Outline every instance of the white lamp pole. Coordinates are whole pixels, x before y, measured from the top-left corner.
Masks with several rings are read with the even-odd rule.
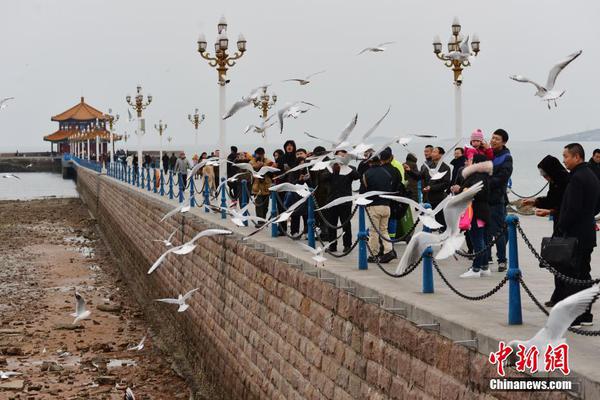
[[[194,114],[188,114],[188,119],[192,124],[193,125],[195,130],[194,137],[194,152],[199,155],[200,153],[198,146],[198,130],[200,125],[205,119],[205,114],[200,115],[199,113],[199,109],[197,107],[194,111]]]
[[[141,175],[143,159],[142,158],[142,154],[141,137],[145,132],[145,122],[142,116],[142,111],[152,102],[152,98],[151,94],[147,95],[147,100],[148,101],[144,102],[144,97],[142,93],[142,89],[141,85],[137,85],[137,92],[133,103],[131,100],[131,96],[129,95],[126,96],[126,102],[136,111],[138,120],[138,130],[136,131],[137,141],[138,165],[138,171]]]
[[[159,156],[159,160],[160,170],[163,170],[162,152],[163,146],[163,142],[162,137],[163,139],[163,133],[167,128],[167,124],[165,123],[163,124],[162,120],[159,120],[159,124],[158,125],[154,125],[155,129],[158,131],[160,140]]]

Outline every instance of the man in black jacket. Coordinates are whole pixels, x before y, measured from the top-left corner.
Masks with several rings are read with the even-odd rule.
[[[505,146],[509,138],[508,133],[502,129],[497,129],[493,134],[490,141],[490,145],[494,153],[493,168],[493,174],[489,181],[490,192],[489,197],[490,210],[491,214],[490,223],[486,228],[487,244],[496,236],[503,231],[506,217],[506,195],[507,185],[513,170],[513,161],[509,149]],[[498,268],[499,273],[507,270],[506,245],[506,237],[503,233],[496,241]],[[488,258],[491,262],[491,247],[488,252]]]
[[[593,154],[588,163],[589,167],[600,181],[600,149],[596,148],[595,150],[594,148]]]
[[[440,179],[432,180],[428,168],[425,169],[425,179],[426,185],[423,189],[423,193],[427,193],[427,200],[433,209],[447,196],[447,192],[450,187],[451,177],[450,167],[441,160],[446,151],[441,147],[435,147],[431,154],[433,165],[434,166],[429,168],[437,168],[438,163],[442,163],[437,171],[441,173],[445,172],[444,176]],[[436,214],[436,221],[445,227],[445,222],[442,211]]]
[[[564,271],[567,275],[580,280],[591,280],[591,253],[596,245],[595,216],[600,210],[600,183],[585,161],[585,155],[583,147],[578,143],[572,143],[565,146],[563,153],[563,162],[570,172],[569,182],[566,188],[560,210],[558,229],[564,236],[577,238],[575,268],[571,271]],[[555,299],[559,301],[587,287],[580,285],[565,284],[563,292]],[[573,322],[572,326],[592,325],[593,317],[590,308]]]

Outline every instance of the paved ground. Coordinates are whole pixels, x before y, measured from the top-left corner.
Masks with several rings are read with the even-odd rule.
[[[545,324],[546,316],[530,301],[525,292],[521,291],[523,318],[523,325],[508,325],[508,284],[492,297],[482,301],[469,301],[459,297],[449,289],[434,271],[435,294],[421,294],[422,267],[418,267],[414,272],[405,278],[395,279],[387,276],[373,264],[369,264],[369,269],[360,271],[357,267],[357,248],[349,256],[340,259],[330,258],[319,273],[322,278],[330,277],[338,287],[356,287],[355,295],[368,297],[377,296],[386,308],[406,308],[407,318],[415,323],[424,324],[439,323],[440,333],[455,340],[477,339],[477,350],[486,355],[497,350],[497,340],[527,339],[532,336]],[[600,383],[600,371],[597,360],[600,355],[600,338],[580,336],[568,332],[567,340],[570,345],[570,365],[574,374],[583,378],[586,398],[599,398],[600,393],[595,385],[588,385],[589,381]],[[539,268],[537,261],[519,238],[518,250],[520,266],[526,283],[541,302],[548,300],[553,290],[553,277],[548,271]],[[478,295],[491,290],[505,275],[494,271],[490,277],[469,280],[460,279],[459,275],[469,267],[466,259],[451,259],[439,262],[450,282],[466,294]],[[258,243],[269,251],[276,252],[278,256],[287,257],[289,261],[303,264],[308,271],[313,263],[310,253],[305,251],[294,241],[285,237],[271,238],[269,228],[254,236],[248,243]],[[542,237],[549,235],[552,229],[550,220],[531,216],[520,216],[523,229],[538,249]],[[219,215],[205,213],[203,209],[197,208],[192,213],[243,235],[253,232],[253,228],[239,228],[228,221],[221,220]],[[593,277],[600,274],[594,266],[600,265],[600,249],[592,255]],[[397,253],[401,256],[405,244],[395,245]],[[395,270],[397,263],[388,264],[390,271]],[[356,216],[353,225],[353,232],[357,232]],[[596,321],[595,329],[599,329],[600,322]],[[166,202],[177,203],[164,198]],[[493,263],[493,271],[498,267]]]

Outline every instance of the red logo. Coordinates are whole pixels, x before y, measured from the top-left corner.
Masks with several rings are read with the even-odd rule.
[[[565,375],[570,374],[568,355],[569,345],[564,343],[557,346],[548,345],[545,350],[543,361],[544,359],[543,371],[548,372],[559,370]],[[536,346],[532,346],[528,348],[519,343],[516,354],[517,360],[515,366],[517,371],[533,373],[537,372],[539,367],[538,365],[540,353]],[[496,364],[498,375],[505,376],[504,363],[513,352],[512,348],[508,346],[502,341],[499,341],[499,351],[490,353],[488,360],[492,364]]]

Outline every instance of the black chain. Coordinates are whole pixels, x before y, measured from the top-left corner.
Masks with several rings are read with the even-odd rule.
[[[590,286],[594,284],[600,283],[600,279],[584,280],[577,279],[566,275],[560,272],[553,267],[538,253],[525,234],[518,220],[516,223],[516,227],[523,239],[528,248],[539,262],[542,265],[549,271],[557,277],[563,281],[571,285]]]
[[[441,278],[452,291],[459,296],[465,299],[475,301],[483,300],[490,297],[500,290],[508,281],[508,277],[505,275],[503,279],[493,288],[489,291],[481,295],[477,296],[472,296],[462,293],[451,284],[441,271],[435,259],[432,259],[432,263]]]
[[[378,235],[380,239],[390,243],[396,243],[404,241],[411,236],[419,223],[419,219],[416,220],[411,228],[402,237],[394,239],[384,237],[383,235],[375,225],[369,212],[367,207],[365,207],[365,211],[371,224],[371,226]]]
[[[523,199],[535,197],[541,193],[548,185],[548,182],[546,182],[546,184],[536,193],[530,196],[522,196],[513,191],[513,189],[511,188],[509,189],[511,193],[520,198]]]
[[[387,275],[394,278],[402,278],[408,275],[415,270],[417,266],[422,262],[423,256],[422,256],[415,262],[407,267],[407,268],[404,272],[397,274],[392,273],[388,271],[380,264],[376,255],[374,255],[367,242],[366,248],[367,247],[369,253],[374,259],[375,264],[379,267],[379,269]],[[367,241],[367,238],[361,239]]]
[[[336,226],[332,224],[328,221],[323,213],[319,210],[320,206],[318,202],[314,193],[313,191],[311,194],[312,195],[315,206],[315,210],[318,214],[327,227],[335,230],[343,228],[346,224],[352,220],[356,213],[358,209],[358,208],[357,204],[352,211],[350,216],[346,221],[342,223],[338,226]]]
[[[335,258],[341,258],[346,256],[352,252],[359,242],[358,238],[350,247],[347,251],[339,253],[331,251],[328,246],[325,250],[326,252]],[[323,241],[320,234],[315,236],[320,243],[322,247],[326,245]],[[317,229],[316,224],[317,223],[313,224],[313,229],[316,235]]]
[[[549,313],[546,309],[541,303],[535,296],[525,283],[521,276],[519,276],[519,281],[524,290],[536,306],[548,317]],[[580,328],[569,327],[568,330],[573,333],[585,336],[600,336],[600,330],[595,331],[589,330],[580,329]]]
[[[458,250],[454,253],[460,256],[471,260],[484,253],[488,251],[491,247],[495,245],[499,237],[505,234],[507,229],[507,224],[505,223],[501,229],[485,247],[481,250],[474,253],[469,253]]]

